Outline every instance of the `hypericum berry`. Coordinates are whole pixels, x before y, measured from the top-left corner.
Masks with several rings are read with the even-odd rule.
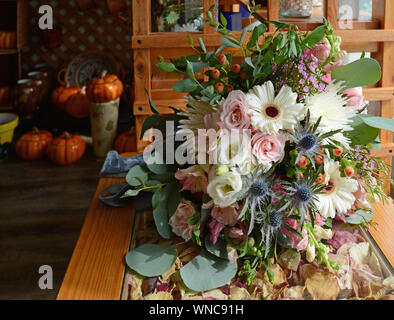
[[[280,227],[282,223],[282,218],[279,213],[275,212],[271,212],[269,213],[270,225],[273,227]]]
[[[317,183],[315,184],[322,184],[324,181],[324,175],[320,173],[317,178],[315,182]]]
[[[353,176],[355,172],[354,173],[354,168],[350,166],[347,166],[344,170],[345,175],[350,178],[351,177]]]
[[[342,155],[343,154],[343,150],[342,147],[338,146],[334,149],[333,150],[333,154],[338,157]]]
[[[315,135],[310,133],[306,135],[300,140],[300,145],[303,149],[308,150],[309,150],[316,146],[317,142],[317,139]]]
[[[324,160],[323,156],[319,155],[318,155],[316,156],[315,157],[315,162],[317,165],[321,165],[322,164]]]
[[[247,80],[248,78],[248,77],[247,73],[243,70],[241,70],[240,73],[240,78],[243,80]]]
[[[211,77],[214,79],[216,79],[220,77],[220,71],[217,69],[213,69],[211,73]]]
[[[251,190],[252,194],[257,197],[262,197],[266,196],[269,190],[268,186],[265,182],[259,181],[252,183]]]
[[[308,163],[308,162],[305,156],[301,156],[299,161],[298,162],[298,166],[302,168],[306,167]]]
[[[222,93],[224,89],[224,84],[220,82],[219,82],[215,84],[215,89],[218,93]]]
[[[226,88],[227,93],[228,93],[234,90],[234,89],[233,85],[229,84],[228,84]]]
[[[241,68],[239,64],[236,64],[232,65],[232,71],[235,73],[239,73],[241,70]]]
[[[220,65],[221,64],[223,65],[225,62],[226,64],[227,58],[224,54],[220,54],[218,57],[218,61]]]
[[[312,196],[312,191],[307,187],[300,187],[297,192],[296,195],[296,196],[300,201],[305,202],[309,202],[311,200]]]

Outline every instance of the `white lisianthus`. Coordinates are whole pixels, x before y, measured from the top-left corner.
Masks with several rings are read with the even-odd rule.
[[[211,179],[207,187],[207,191],[209,195],[213,200],[216,205],[222,207],[227,207],[233,204],[236,200],[236,194],[242,190],[242,181],[241,176],[237,173],[231,171],[227,173],[219,176],[215,176]]]
[[[230,131],[226,130],[226,133],[221,136],[218,142],[217,151],[219,164],[226,164],[232,167],[237,165],[241,165],[249,159],[251,159],[251,142],[250,135],[242,133],[244,131],[232,130],[230,135]]]
[[[333,237],[333,233],[331,229],[327,229],[320,227],[322,226],[314,225],[314,231],[313,231],[317,240],[325,239],[326,240],[330,239]]]

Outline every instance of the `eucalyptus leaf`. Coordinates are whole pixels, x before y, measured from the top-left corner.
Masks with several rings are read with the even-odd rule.
[[[180,190],[179,183],[175,182],[167,186],[169,196],[167,202],[168,216],[171,217],[175,212],[181,200],[181,192]]]
[[[189,289],[199,292],[210,290],[227,284],[237,273],[237,263],[232,264],[228,261],[217,257],[204,250],[202,250],[200,254],[179,270],[183,281]]]
[[[180,92],[191,92],[198,88],[198,86],[196,82],[194,80],[190,79],[184,79],[174,84],[172,87],[175,91]]]
[[[130,169],[126,176],[126,180],[129,185],[134,186],[134,187],[139,186],[143,183],[148,180],[148,174],[142,166],[138,165]]]
[[[346,218],[346,223],[358,225],[359,224],[370,221],[373,217],[374,216],[374,212],[368,212],[361,210],[357,210],[359,211],[356,211],[355,215],[347,217]]]
[[[381,129],[385,130],[394,131],[394,119],[380,117],[367,115],[360,115],[360,116],[364,122],[368,125],[372,127]]]
[[[210,236],[208,233],[205,238],[205,246],[206,250],[217,257],[228,260],[227,245],[226,240],[223,238],[218,238],[216,243],[214,245],[212,241],[211,242]]]
[[[345,81],[345,89],[363,86],[371,85],[377,83],[380,79],[382,74],[380,65],[376,60],[369,58],[363,58],[346,65],[337,67],[332,70],[332,79],[339,81]]]
[[[129,189],[131,190],[127,190],[121,198],[130,197],[137,196],[139,194],[140,190],[136,189]]]
[[[146,131],[154,127],[157,122],[159,121],[160,117],[160,116],[156,114],[149,117],[145,120],[142,126],[140,138],[142,140]]]
[[[351,139],[353,144],[358,145],[366,145],[372,142],[377,138],[379,134],[379,130],[378,128],[374,128],[368,125],[364,122],[362,117],[360,115],[356,115],[356,116],[352,118],[352,122],[351,125],[354,129],[354,130],[346,132],[346,136],[347,136]]]
[[[166,239],[170,239],[172,235],[172,232],[170,226],[168,222],[169,219],[167,207],[167,203],[168,202],[164,201],[158,204],[156,208],[153,209],[153,214],[156,227],[157,230],[161,237],[165,238]]]
[[[159,276],[163,274],[169,270],[175,262],[177,255],[177,249],[173,246],[165,246],[153,244],[145,244],[131,251],[126,254],[126,262],[129,268],[135,271],[141,275],[148,277],[152,277]]]
[[[172,72],[176,70],[176,68],[174,64],[169,62],[159,62],[158,64],[157,62],[157,67],[158,67],[162,70],[166,72]]]

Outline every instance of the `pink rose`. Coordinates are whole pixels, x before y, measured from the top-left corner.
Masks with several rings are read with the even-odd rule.
[[[284,134],[265,134],[261,132],[257,132],[257,133],[253,135],[251,143],[252,143],[252,153],[256,156],[260,163],[266,164],[266,163],[282,161],[284,156],[284,149],[287,138]]]
[[[207,224],[211,234],[210,236],[210,240],[211,240],[213,244],[216,244],[218,238],[221,231],[224,227],[224,225],[214,219],[213,219]]]
[[[183,182],[183,186],[182,190],[189,190],[193,193],[203,192],[206,193],[206,189],[208,184],[208,179],[206,173],[200,165],[195,165],[185,169],[178,169],[175,173],[175,178]]]
[[[358,111],[359,110],[363,109],[365,105],[363,93],[362,95],[362,87],[358,87],[349,89],[343,91],[343,94],[347,95],[349,99],[347,103],[347,106],[356,107]],[[368,110],[364,110],[363,113],[366,113],[367,111]]]
[[[323,43],[317,43],[313,49],[312,50],[313,55],[319,59],[319,61],[324,61],[329,57],[330,53],[330,46],[327,45]]]
[[[228,96],[221,105],[220,112],[220,118],[222,122],[223,127],[230,129],[245,129],[249,128],[250,124],[250,120],[248,112],[248,105],[246,100],[246,96],[243,92],[239,90],[235,90],[230,92]]]
[[[182,237],[186,241],[190,240],[192,236],[192,231],[197,227],[194,225],[192,226],[187,219],[191,217],[195,214],[195,209],[191,201],[182,199],[177,208],[175,212],[169,220],[169,223],[172,228],[172,231],[178,236]]]
[[[233,225],[237,222],[238,218],[238,211],[237,209],[239,208],[238,204],[235,205],[227,207],[222,207],[214,206],[211,212],[212,217],[216,219],[219,222],[224,225]]]

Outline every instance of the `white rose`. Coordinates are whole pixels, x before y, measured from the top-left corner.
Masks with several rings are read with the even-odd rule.
[[[231,205],[236,201],[235,197],[237,193],[241,191],[242,187],[242,181],[241,177],[238,173],[234,172],[228,172],[228,173],[218,176],[212,178],[208,184],[207,189],[208,194],[213,200],[216,205],[222,207],[227,207]]]
[[[242,165],[246,161],[251,158],[251,140],[247,133],[243,133],[243,131],[231,130],[231,135],[229,130],[219,139],[217,148],[218,154],[218,160],[220,164],[226,164],[232,167],[238,165]]]

